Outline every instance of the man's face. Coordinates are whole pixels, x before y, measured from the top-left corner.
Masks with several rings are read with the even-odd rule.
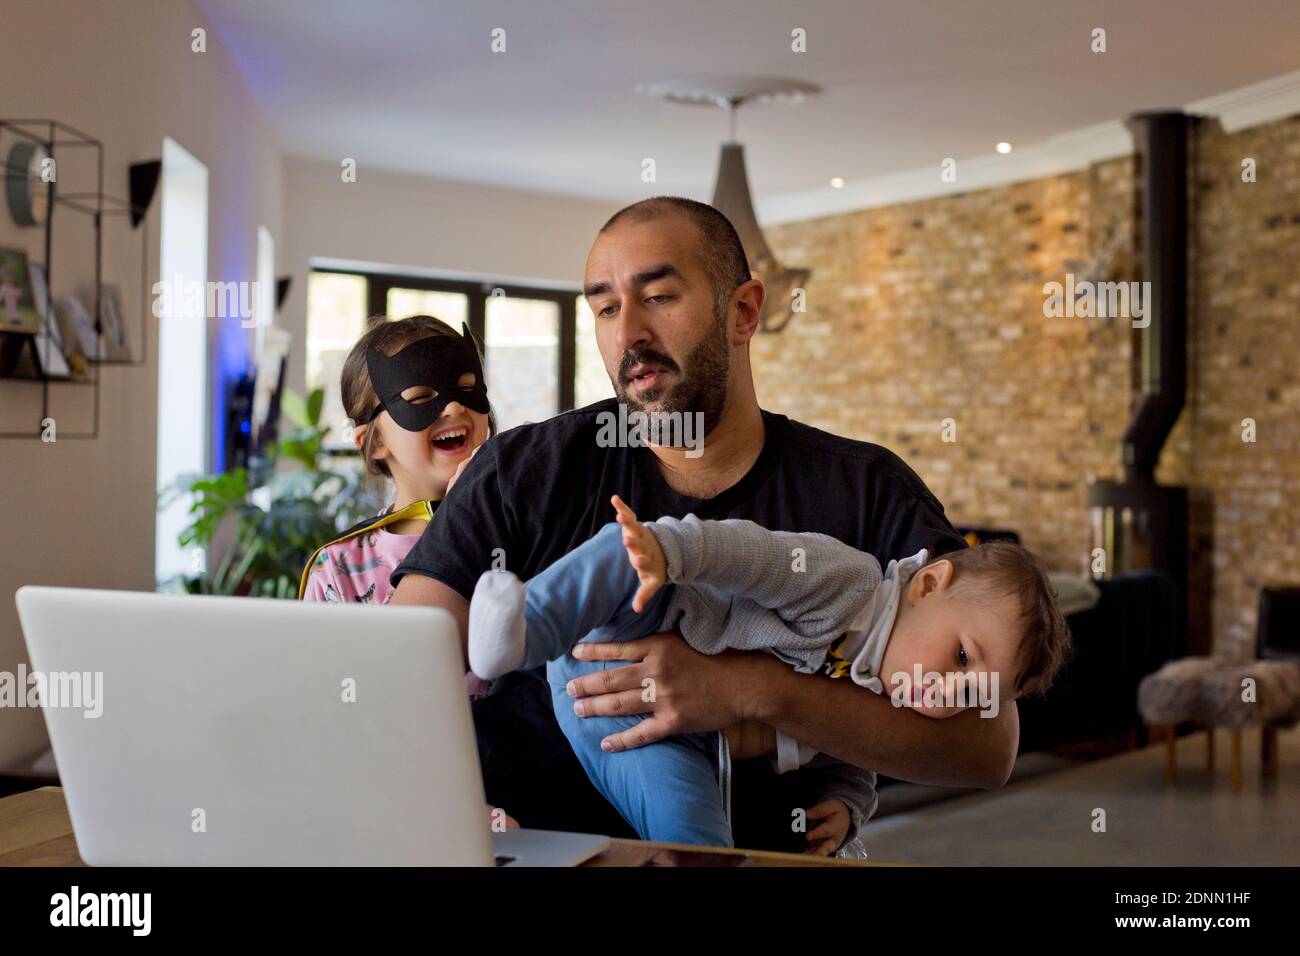
[[[599,236],[589,253],[584,280],[585,295],[594,314],[597,343],[617,395],[632,411],[703,413],[706,433],[719,421],[727,395],[731,344],[725,308],[719,315],[710,281],[696,249],[701,238],[696,226],[686,217],[672,215],[648,221],[622,223]]]

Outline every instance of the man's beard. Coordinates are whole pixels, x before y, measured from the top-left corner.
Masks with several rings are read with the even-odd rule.
[[[730,357],[724,315],[715,314],[715,320],[708,334],[688,355],[682,368],[667,354],[650,348],[630,350],[624,353],[617,372],[615,386],[618,397],[631,411],[688,414],[703,413],[704,435],[710,434],[721,418],[726,399]],[[629,371],[639,364],[655,365],[679,377],[671,387],[658,385],[641,393],[639,398],[631,395]]]

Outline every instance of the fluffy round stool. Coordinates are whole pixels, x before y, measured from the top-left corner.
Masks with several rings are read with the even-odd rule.
[[[1264,775],[1275,776],[1277,768],[1277,728],[1294,725],[1300,718],[1300,664],[1275,660],[1234,661],[1225,658],[1190,657],[1168,663],[1142,680],[1138,692],[1138,708],[1147,725],[1168,728],[1167,749],[1167,778],[1172,784],[1176,777],[1176,725],[1189,722],[1207,727],[1207,767],[1214,770],[1214,730],[1221,727],[1230,731],[1232,743],[1232,790],[1241,790],[1241,730],[1248,726],[1261,726],[1261,760]]]

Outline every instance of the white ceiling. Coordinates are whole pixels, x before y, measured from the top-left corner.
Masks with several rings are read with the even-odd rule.
[[[722,111],[663,103],[635,93],[636,86],[686,74],[771,74],[817,83],[825,92],[799,105],[757,105],[743,110],[738,121],[755,196],[767,199],[824,188],[834,175],[853,183],[937,164],[942,157],[984,157],[1000,139],[1024,148],[1144,109],[1176,107],[1300,69],[1300,4],[1294,0],[1092,0],[747,0],[464,0],[200,0],[222,42],[230,49],[289,154],[334,162],[351,156],[361,165],[615,200],[666,192],[709,198],[718,145],[728,134]],[[1106,28],[1108,52],[1090,52],[1090,31]],[[791,30],[806,30],[807,53],[791,52]],[[641,182],[642,160],[656,160],[657,183]],[[505,29],[506,53],[491,52],[491,31]]]

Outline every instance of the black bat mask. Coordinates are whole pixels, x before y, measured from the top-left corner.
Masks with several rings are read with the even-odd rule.
[[[392,356],[386,356],[374,347],[369,347],[366,354],[367,368],[380,403],[366,420],[367,425],[382,411],[386,410],[399,427],[418,433],[433,424],[450,402],[456,401],[470,409],[487,415],[490,409],[479,353],[473,336],[466,324],[461,336],[433,336],[411,343]],[[402,392],[414,386],[427,386],[434,391],[435,397],[418,405],[402,399]],[[474,374],[474,386],[462,388],[459,381],[467,373]]]

